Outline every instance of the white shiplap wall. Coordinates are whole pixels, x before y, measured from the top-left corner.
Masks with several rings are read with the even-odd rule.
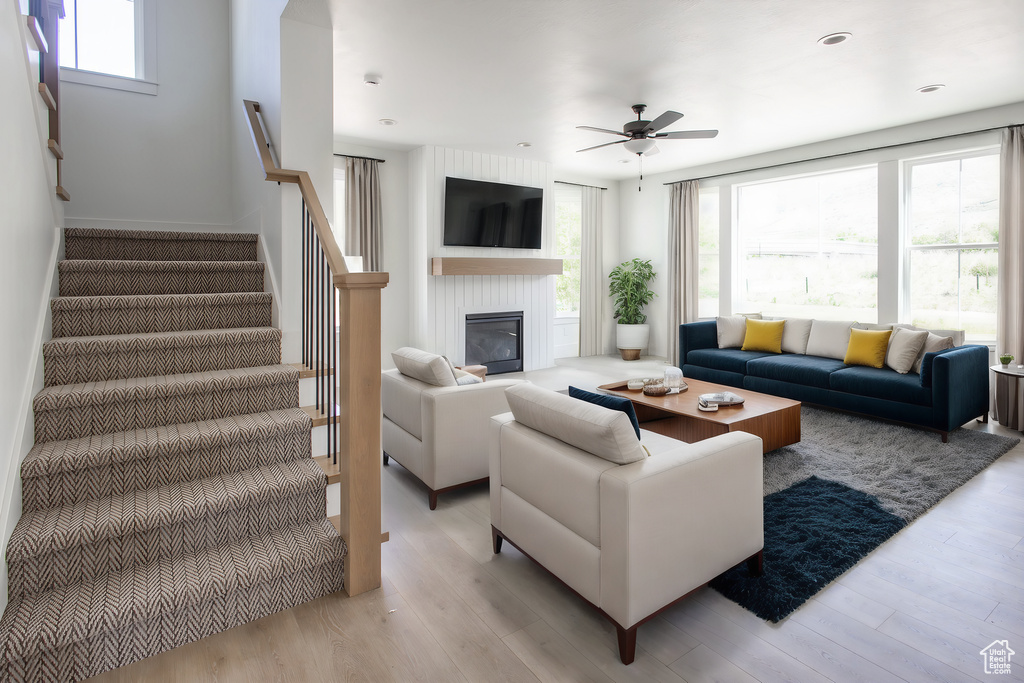
[[[553,173],[550,163],[436,147],[422,147],[410,153],[410,216],[412,288],[411,297],[412,332],[415,344],[423,349],[446,355],[457,364],[463,364],[465,351],[464,326],[465,314],[511,310],[524,312],[524,369],[529,370],[553,366],[554,357],[555,276],[498,275],[490,276],[433,276],[428,273],[431,257],[481,257],[526,258],[549,257],[554,253]],[[543,247],[540,251],[531,250],[442,246],[444,206],[444,180],[448,176],[544,188]]]

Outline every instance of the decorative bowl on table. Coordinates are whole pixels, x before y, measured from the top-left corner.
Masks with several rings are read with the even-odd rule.
[[[670,391],[661,379],[655,379],[653,380],[648,380],[643,387],[643,394],[647,396],[665,396]]]

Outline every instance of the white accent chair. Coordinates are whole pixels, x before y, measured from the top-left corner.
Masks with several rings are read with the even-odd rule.
[[[488,418],[508,410],[504,390],[525,380],[493,379],[483,382],[469,374],[455,371],[444,357],[405,346],[391,354],[398,369],[381,372],[383,465],[387,465],[392,458],[427,485],[430,510],[436,509],[438,494],[486,481],[488,474],[488,455],[487,440]]]
[[[490,451],[490,502],[494,553],[507,540],[597,609],[616,626],[621,662],[630,664],[635,656],[637,626],[744,560],[752,573],[760,574],[763,544],[762,439],[739,431],[689,444],[641,429],[642,447],[626,414],[528,384],[506,390],[511,412],[491,418]]]

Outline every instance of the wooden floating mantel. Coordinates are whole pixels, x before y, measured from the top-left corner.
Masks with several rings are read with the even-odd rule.
[[[436,276],[457,275],[561,275],[563,271],[562,259],[535,258],[459,257],[432,257],[431,262],[431,274]]]

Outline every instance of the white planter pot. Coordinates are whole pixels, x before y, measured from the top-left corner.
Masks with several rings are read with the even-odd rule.
[[[616,346],[625,360],[635,360],[639,358],[640,352],[648,347],[650,332],[649,324],[637,324],[631,325],[617,324]],[[634,353],[625,353],[630,350]]]

